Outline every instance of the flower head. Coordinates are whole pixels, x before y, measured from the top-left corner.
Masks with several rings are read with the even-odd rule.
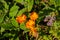
[[[30,21],[27,21],[26,26],[28,28],[34,27],[35,23],[36,22],[32,20],[28,20]]]
[[[23,15],[17,17],[16,19],[18,23],[21,23],[25,21],[27,17],[25,17],[27,16],[23,14]]]
[[[32,12],[30,15],[30,19],[32,20],[36,20],[38,18],[38,14],[36,12]]]

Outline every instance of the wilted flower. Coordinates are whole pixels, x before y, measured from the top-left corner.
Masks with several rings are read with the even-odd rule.
[[[44,18],[44,22],[46,22],[50,20],[51,18],[50,14],[49,16],[46,16],[45,20]]]
[[[16,19],[18,23],[22,23],[22,22],[26,21],[26,17],[27,19],[26,15],[23,14],[23,15],[16,17]]]
[[[51,17],[51,20],[54,21],[56,20],[56,17]]]
[[[34,37],[38,37],[38,33],[36,29],[37,28],[31,27],[30,32],[31,33],[28,33]]]
[[[35,21],[38,17],[38,14],[36,12],[32,12],[30,15],[30,19]]]
[[[51,19],[47,22],[47,26],[52,26],[53,22]]]
[[[38,37],[38,32],[37,31],[33,31],[32,34],[33,37]]]
[[[47,26],[52,26],[53,22],[57,19],[55,18],[57,17],[49,15],[45,17],[47,18],[44,19],[44,22],[47,22]]]

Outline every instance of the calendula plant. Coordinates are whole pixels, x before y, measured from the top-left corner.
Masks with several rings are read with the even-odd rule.
[[[0,40],[60,40],[60,0],[0,0]]]

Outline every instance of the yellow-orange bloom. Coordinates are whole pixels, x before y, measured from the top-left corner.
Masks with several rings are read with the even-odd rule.
[[[36,12],[32,12],[30,15],[30,19],[35,21],[38,17],[38,14]]]
[[[36,26],[35,25],[35,21],[31,20],[29,20],[28,22],[27,20],[26,27],[29,28]]]
[[[22,23],[22,22],[26,21],[26,17],[27,19],[26,15],[23,14],[23,15],[17,17],[16,20],[18,23]]]

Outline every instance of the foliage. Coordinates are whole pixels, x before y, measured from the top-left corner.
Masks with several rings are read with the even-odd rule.
[[[60,0],[0,0],[0,40],[60,40]],[[19,17],[19,21],[17,23],[16,18]],[[27,18],[26,19],[24,18],[26,17],[21,15],[26,15]],[[27,24],[27,25],[29,28],[26,27],[26,22]],[[18,23],[21,22],[21,19],[23,23]],[[29,21],[30,19],[31,21],[31,24]],[[31,19],[32,16],[32,19],[35,19],[33,20],[31,20]],[[37,14],[34,14],[35,13]]]

